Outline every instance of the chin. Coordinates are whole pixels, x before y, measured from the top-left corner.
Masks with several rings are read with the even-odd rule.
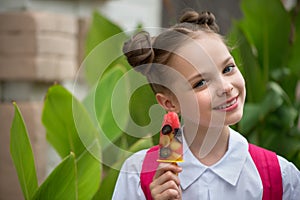
[[[241,113],[235,113],[235,115],[229,117],[226,121],[226,125],[232,125],[236,124],[242,119],[243,113],[244,112],[239,112]]]

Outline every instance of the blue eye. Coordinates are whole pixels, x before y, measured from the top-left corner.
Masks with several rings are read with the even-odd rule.
[[[201,80],[195,84],[193,86],[194,90],[196,88],[202,87],[206,84],[206,80],[203,79]]]
[[[223,71],[223,74],[232,72],[234,69],[235,65],[228,65],[230,66],[226,66]]]

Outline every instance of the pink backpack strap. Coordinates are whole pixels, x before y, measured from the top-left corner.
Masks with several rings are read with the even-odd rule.
[[[279,162],[277,156],[274,152],[270,151],[254,145],[253,144],[249,144],[249,152],[255,164],[261,178],[263,185],[263,200],[282,200],[283,191],[282,180],[281,172]]]
[[[153,178],[156,172],[156,170],[159,164],[157,161],[159,153],[159,146],[157,145],[158,146],[154,146],[148,150],[145,156],[142,166],[142,168],[140,176],[141,183],[141,187],[144,193],[147,200],[152,200],[152,198],[150,188],[150,184],[153,180]]]
[[[263,200],[282,200],[283,191],[282,182],[281,172],[280,167],[277,156],[274,152],[261,148],[252,144],[249,144],[249,152],[253,160],[260,175],[263,185]],[[154,146],[148,150],[145,156],[142,166],[141,175],[140,173],[141,187],[147,200],[152,200],[152,198],[149,186],[152,181],[159,163],[157,161],[158,158],[159,146]]]

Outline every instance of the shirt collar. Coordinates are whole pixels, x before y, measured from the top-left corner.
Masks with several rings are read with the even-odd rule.
[[[211,166],[206,166],[199,162],[197,158],[192,154],[187,145],[185,139],[183,139],[184,162],[178,164],[184,169],[179,175],[180,180],[182,189],[184,190],[188,187],[194,182],[208,169],[212,170],[215,174],[224,180],[232,185],[236,185],[238,179],[240,175],[248,154],[248,143],[246,139],[238,133],[232,129],[230,129],[230,133],[228,149],[224,156],[215,164]]]

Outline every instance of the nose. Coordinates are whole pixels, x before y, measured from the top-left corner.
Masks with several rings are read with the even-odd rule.
[[[232,91],[233,90],[233,86],[230,81],[223,78],[224,79],[220,79],[220,83],[218,85],[217,91],[217,95],[221,97],[221,96],[225,95],[229,95]]]

